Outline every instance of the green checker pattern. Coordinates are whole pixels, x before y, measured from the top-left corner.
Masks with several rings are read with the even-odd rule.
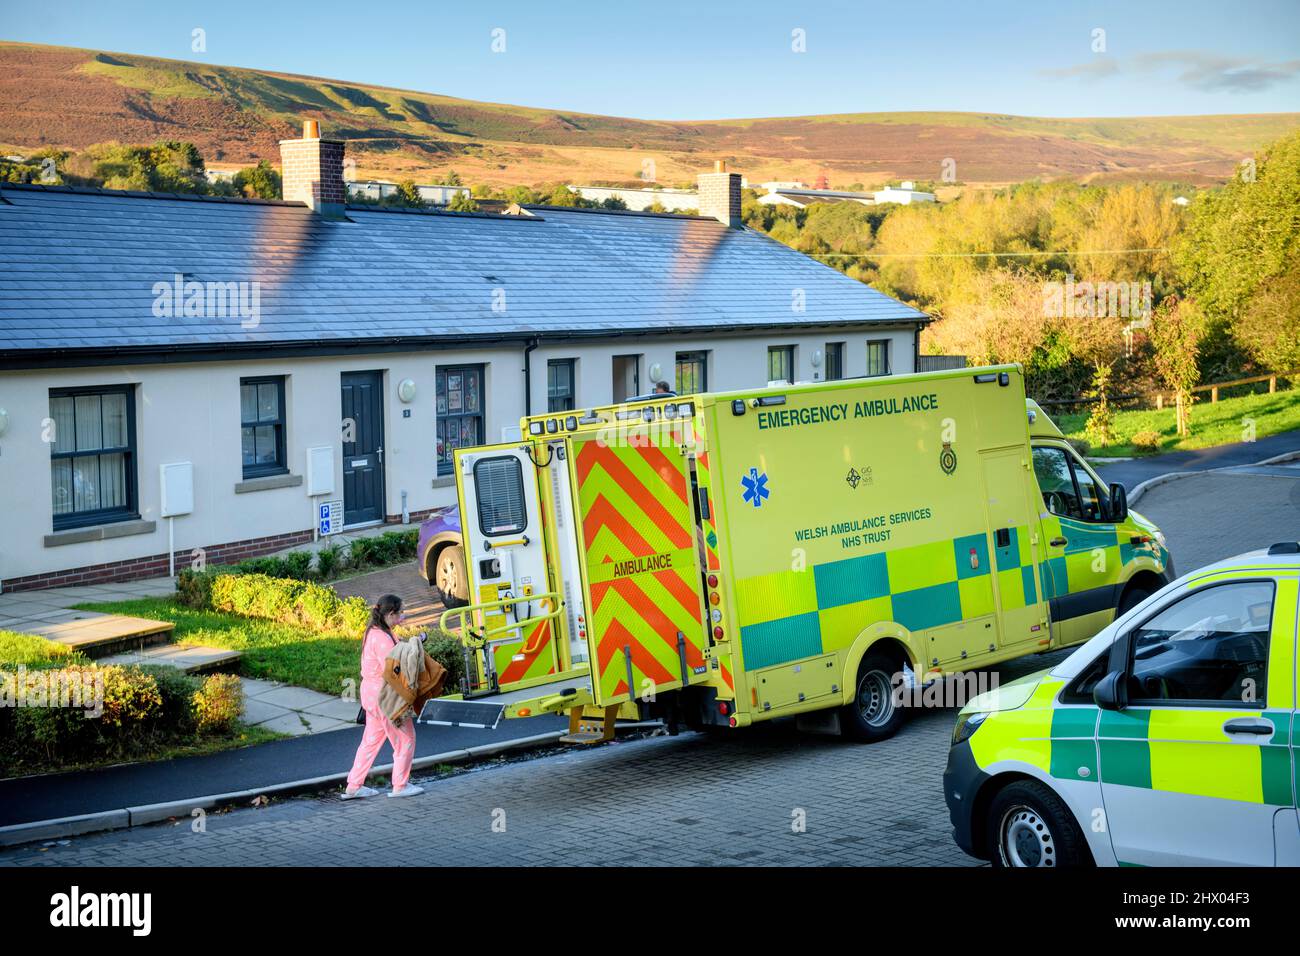
[[[994,612],[991,575],[996,574],[1004,608],[1013,609],[1037,603],[1040,598],[1031,563],[1028,526],[1009,528],[1009,542],[989,555],[989,537],[983,533],[819,564],[802,571],[785,571],[741,580],[736,587],[741,610],[740,635],[745,670],[756,670],[814,656],[849,644],[865,626],[880,620],[892,620],[915,632]]]

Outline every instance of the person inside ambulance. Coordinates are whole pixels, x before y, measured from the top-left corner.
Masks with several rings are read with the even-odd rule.
[[[1032,448],[1034,468],[1047,510],[1056,515],[1086,521],[1107,521],[1108,501],[1086,469],[1074,465],[1066,451],[1059,447],[1044,446]]]

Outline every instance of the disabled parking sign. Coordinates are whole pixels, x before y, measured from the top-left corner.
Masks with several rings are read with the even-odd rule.
[[[322,536],[339,533],[342,529],[343,506],[341,500],[332,500],[319,503],[318,509],[318,533]]]

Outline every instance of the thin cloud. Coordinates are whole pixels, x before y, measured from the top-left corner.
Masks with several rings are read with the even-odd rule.
[[[1150,73],[1175,71],[1175,79],[1186,86],[1203,91],[1239,94],[1260,92],[1295,79],[1300,73],[1300,60],[1269,62],[1246,58],[1228,57],[1197,51],[1165,51],[1137,55],[1124,60],[1102,55],[1093,60],[1067,67],[1039,71],[1041,75],[1059,78],[1095,79],[1129,73]]]
[[[1081,77],[1086,78],[1094,78],[1114,75],[1121,72],[1119,64],[1115,58],[1107,56],[1100,56],[1096,59],[1072,66],[1063,68],[1049,69],[1039,71],[1042,75],[1065,78]]]

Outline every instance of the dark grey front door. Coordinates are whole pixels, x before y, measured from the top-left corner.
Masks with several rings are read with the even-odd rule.
[[[385,516],[383,461],[383,405],[381,372],[348,372],[341,375],[344,515],[344,526],[380,520]]]

